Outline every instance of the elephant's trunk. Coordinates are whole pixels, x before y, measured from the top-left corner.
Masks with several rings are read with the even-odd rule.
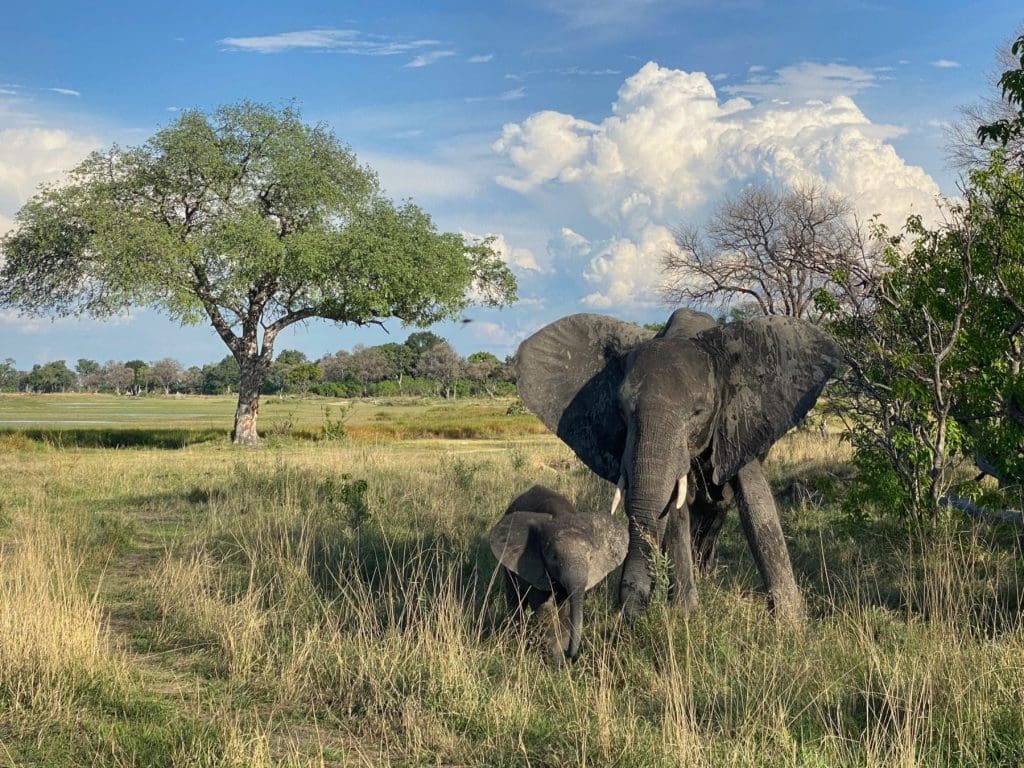
[[[584,593],[584,589],[576,589],[569,597],[570,617],[569,640],[565,655],[567,659],[573,659],[577,656],[579,649],[581,640],[583,624],[583,613]]]
[[[636,439],[631,446],[626,464],[627,480],[627,510],[629,518],[629,548],[624,566],[620,595],[626,617],[634,618],[648,601],[653,587],[653,553],[660,548],[666,523],[665,513],[673,500],[673,495],[680,486],[679,478],[688,472],[690,462],[683,430],[662,425],[638,425]]]

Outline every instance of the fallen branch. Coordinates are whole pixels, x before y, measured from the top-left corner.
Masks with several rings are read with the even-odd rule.
[[[990,524],[1001,523],[1009,524],[1024,530],[1024,513],[1016,510],[992,510],[983,508],[969,500],[948,495],[941,500],[944,504],[961,511],[973,518]]]

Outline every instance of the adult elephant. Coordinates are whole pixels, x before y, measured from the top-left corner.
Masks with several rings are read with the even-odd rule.
[[[656,335],[642,327],[602,315],[576,314],[553,322],[523,342],[517,353],[518,383],[522,401],[598,475],[617,485],[614,507],[623,494],[629,523],[629,546],[622,574],[620,598],[626,619],[633,619],[648,601],[652,590],[652,548],[660,545],[671,561],[672,595],[687,608],[695,606],[694,559],[709,555],[728,499],[737,497],[744,531],[768,593],[770,604],[778,613],[799,617],[804,612],[773,499],[761,463],[772,444],[809,411],[839,363],[840,350],[828,335],[808,322],[776,316],[721,325],[704,313],[683,309],[675,311],[664,329]]]

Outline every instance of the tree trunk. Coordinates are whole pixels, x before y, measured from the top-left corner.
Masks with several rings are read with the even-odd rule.
[[[254,359],[244,359],[240,361],[241,376],[238,400],[232,436],[232,442],[238,445],[257,446],[262,443],[256,428],[259,406],[260,390],[264,379],[265,369],[258,358]]]

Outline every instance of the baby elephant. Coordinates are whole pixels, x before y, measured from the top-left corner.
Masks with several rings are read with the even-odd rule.
[[[562,634],[557,645],[568,659],[576,658],[579,648],[582,630],[584,593],[598,584],[625,559],[629,536],[625,524],[605,512],[590,514],[578,512],[572,503],[563,496],[543,486],[535,485],[510,503],[504,516],[492,529],[487,539],[504,575],[508,600],[512,611],[522,612],[526,604],[537,612],[553,595],[556,611],[568,599],[570,624],[567,645]]]

